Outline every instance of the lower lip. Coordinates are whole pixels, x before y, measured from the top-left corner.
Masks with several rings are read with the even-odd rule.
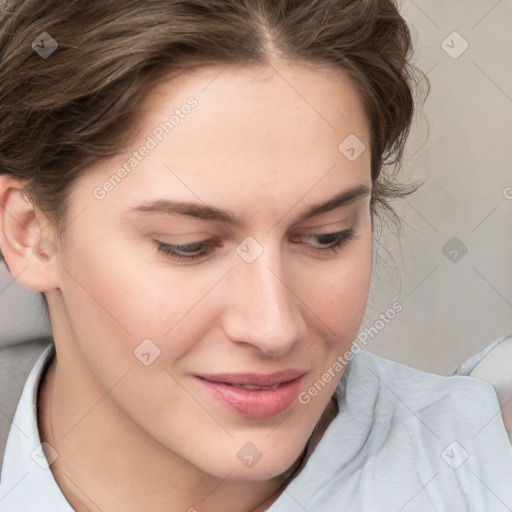
[[[224,383],[208,381],[204,379],[197,378],[201,385],[214,395],[219,401],[238,413],[250,418],[265,418],[274,416],[286,410],[295,402],[303,376],[288,382],[275,389],[259,390],[251,390],[235,387]]]

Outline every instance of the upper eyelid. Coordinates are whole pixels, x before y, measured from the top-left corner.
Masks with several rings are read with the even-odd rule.
[[[326,223],[316,226],[311,226],[293,229],[289,236],[306,235],[331,235],[340,233],[344,231],[349,231],[350,227],[335,229],[334,228],[328,231],[323,232],[321,229],[332,225],[346,222],[346,219],[342,219],[337,221]],[[209,236],[205,234],[206,238],[196,239],[190,242],[180,243],[164,242],[168,245],[177,245],[184,246],[196,244],[203,242],[205,243],[210,242],[214,242],[222,238],[222,235],[215,235],[213,234]],[[190,233],[182,234],[175,234],[153,232],[151,236],[158,237],[177,237],[194,236]]]
[[[178,249],[183,248],[187,248],[197,246],[201,249],[203,245],[207,247],[210,246],[214,246],[216,242],[216,238],[211,238],[183,244],[169,243],[158,241],[160,243],[167,246]],[[353,228],[347,228],[341,230],[325,232],[326,233],[310,232],[301,232],[293,234],[294,237],[299,236],[315,236],[319,237],[323,236],[342,235],[348,235],[353,234]]]

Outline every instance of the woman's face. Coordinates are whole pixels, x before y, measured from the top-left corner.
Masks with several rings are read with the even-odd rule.
[[[78,404],[94,385],[118,414],[115,426],[108,417],[103,429],[126,424],[140,434],[132,444],[155,443],[209,474],[235,480],[265,480],[290,468],[302,451],[342,375],[336,360],[349,349],[359,330],[366,303],[371,267],[370,165],[369,130],[359,98],[342,73],[295,64],[281,66],[247,69],[229,67],[192,71],[157,86],[146,99],[136,129],[136,139],[130,150],[93,168],[76,182],[69,199],[69,225],[55,262],[60,288],[48,294],[59,364],[71,376],[84,376],[72,398]]]

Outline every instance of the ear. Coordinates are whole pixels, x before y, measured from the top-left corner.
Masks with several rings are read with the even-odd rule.
[[[53,240],[54,236],[50,231],[50,225],[46,217],[34,204],[26,192],[25,184],[11,177],[3,175],[0,178],[0,249],[11,272],[18,282],[27,288],[35,291],[44,292],[58,288],[58,284],[56,268],[56,256],[57,249]]]

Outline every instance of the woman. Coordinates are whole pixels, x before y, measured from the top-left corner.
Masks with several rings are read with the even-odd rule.
[[[413,114],[414,69],[408,62],[411,47],[408,28],[392,1],[193,0],[128,2],[10,2],[1,32],[1,86],[0,199],[2,217],[0,245],[9,268],[22,285],[45,294],[55,343],[44,352],[28,378],[9,436],[2,473],[0,510],[255,511],[501,510],[511,499],[512,454],[493,387],[464,377],[448,378],[427,374],[361,351],[353,342],[361,325],[369,287],[374,219],[389,198],[405,192],[390,176],[398,166]]]

